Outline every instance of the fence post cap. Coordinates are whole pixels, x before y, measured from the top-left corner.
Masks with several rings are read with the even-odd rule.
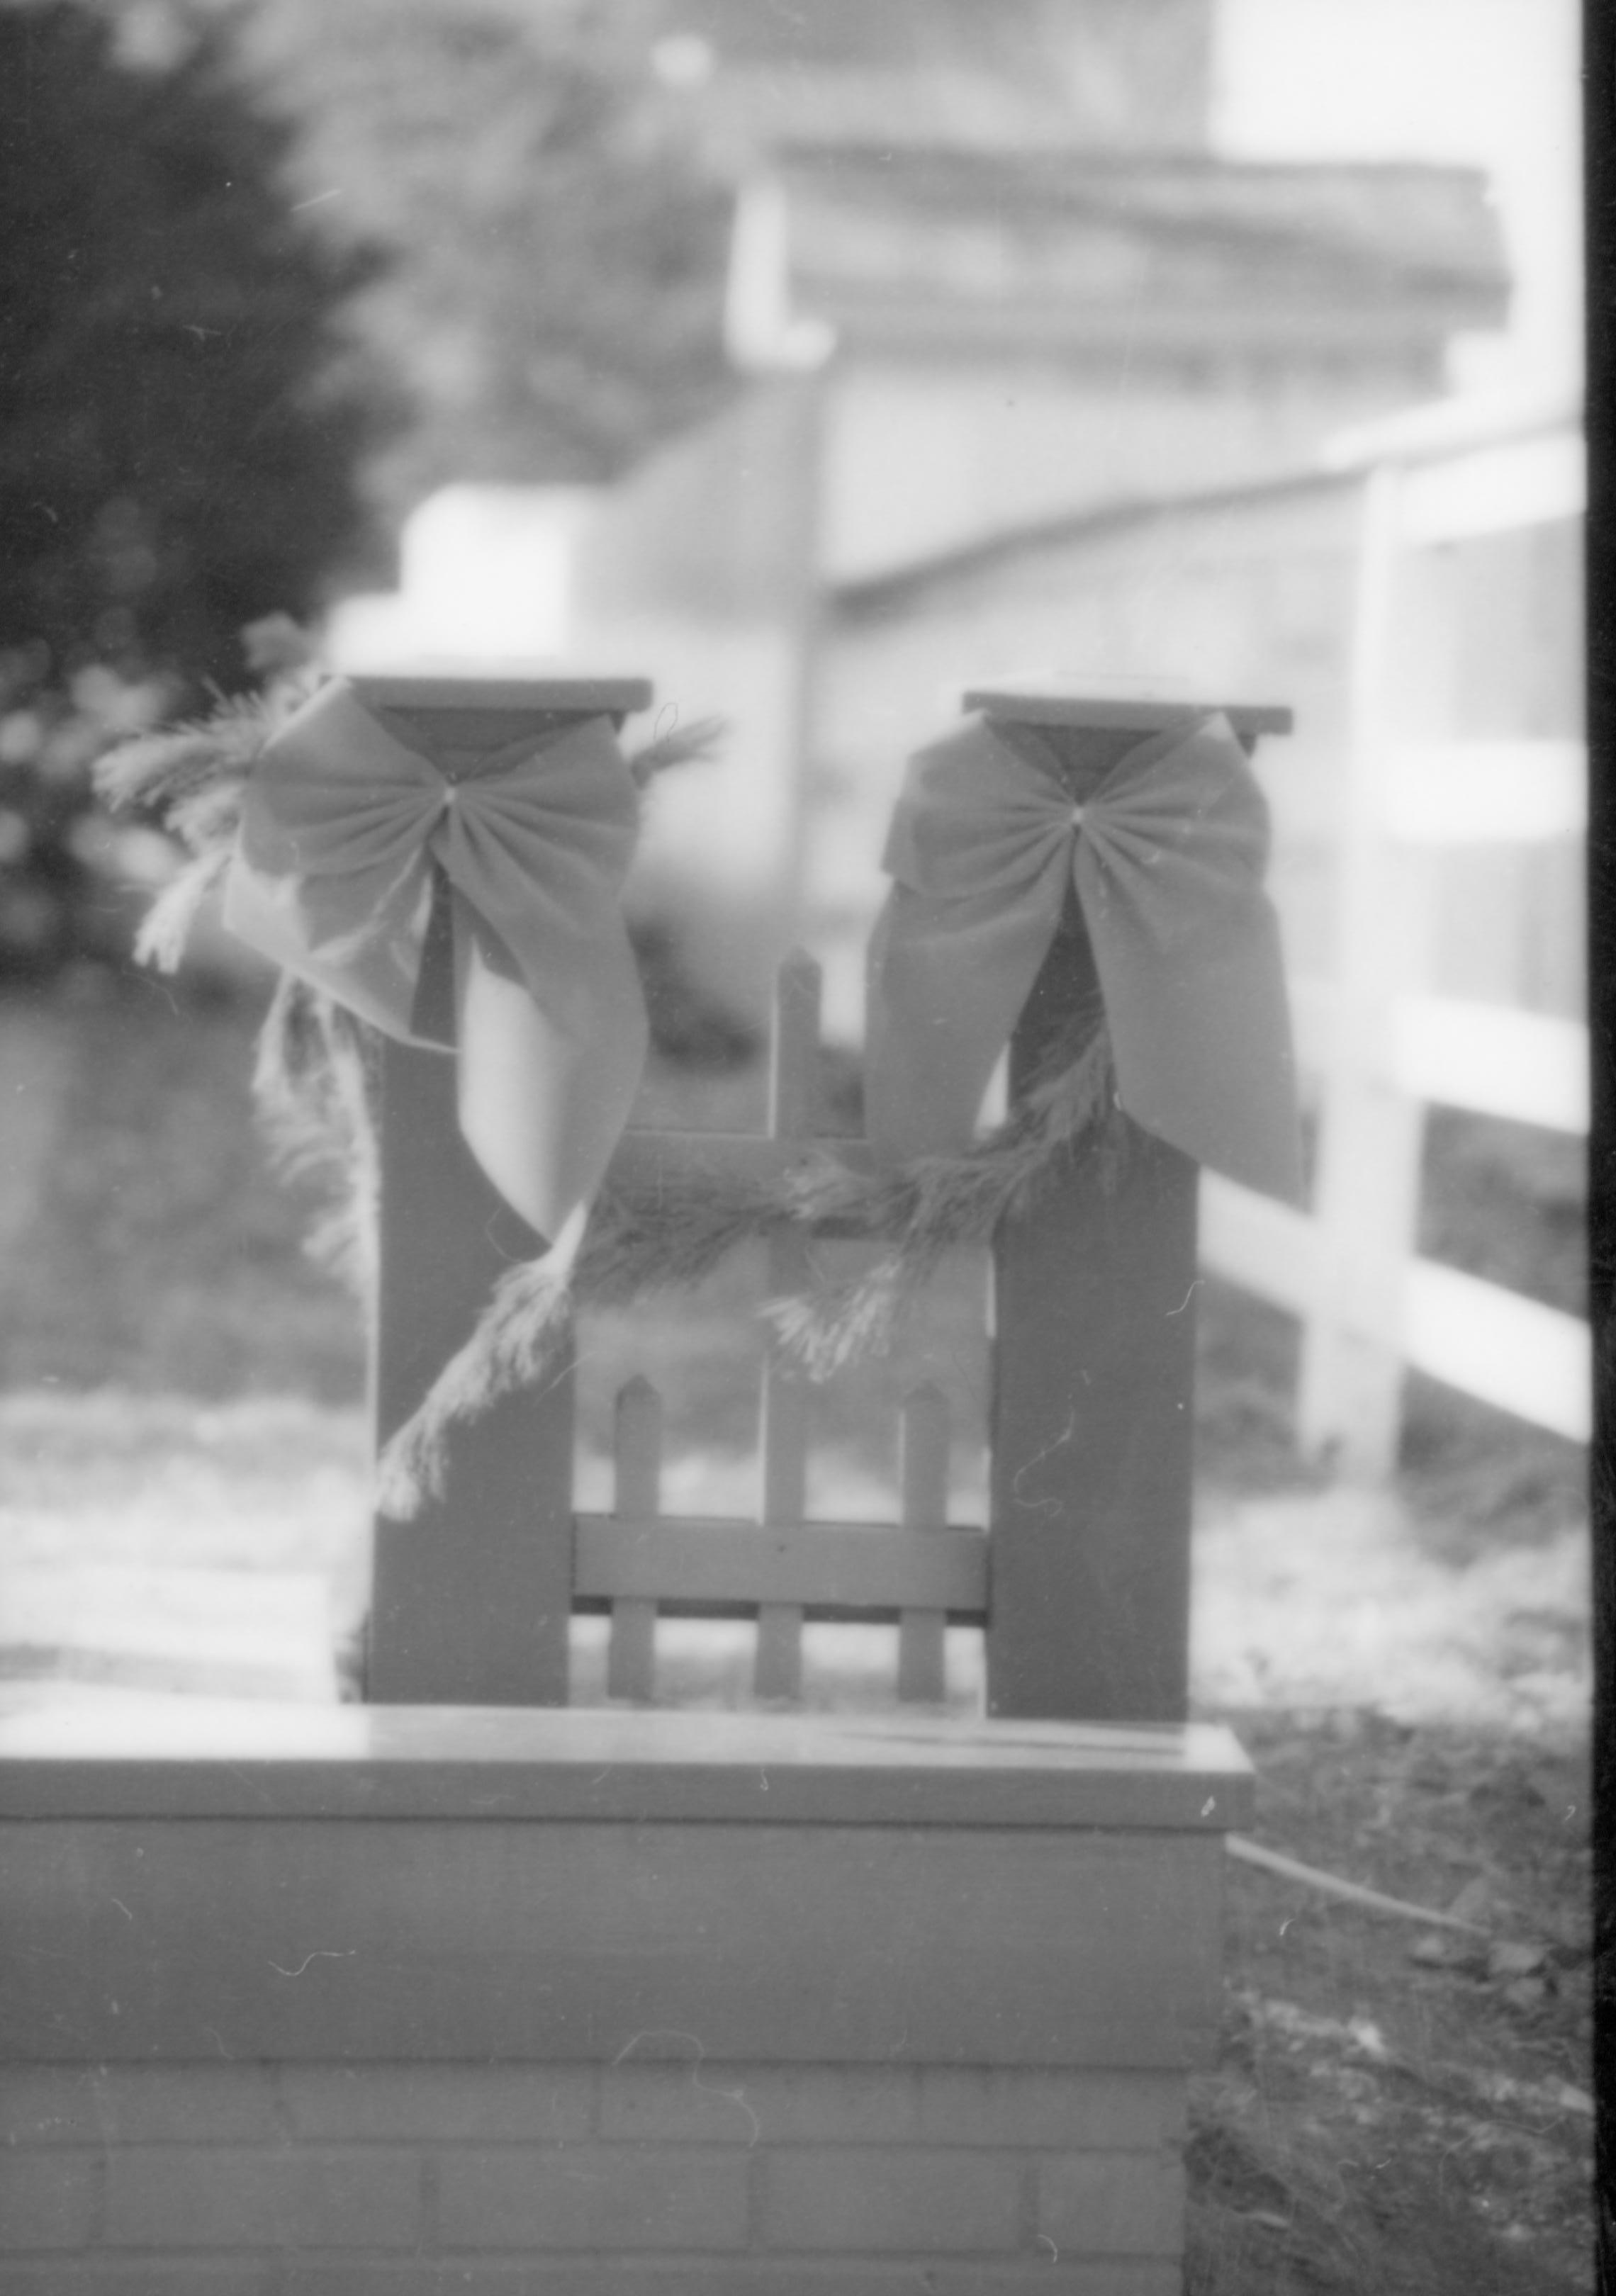
[[[527,710],[620,716],[648,709],[655,693],[651,680],[643,677],[604,676],[480,676],[466,672],[439,675],[356,674],[349,680],[362,701],[385,708],[409,709]]]
[[[1173,694],[1136,692],[1124,696],[1078,686],[1030,681],[1013,685],[972,686],[962,693],[962,710],[1003,720],[1092,729],[1137,731],[1142,736],[1190,725],[1212,713],[1225,715],[1237,736],[1248,740],[1266,734],[1288,734],[1294,724],[1293,712],[1285,706],[1235,701],[1201,701]]]

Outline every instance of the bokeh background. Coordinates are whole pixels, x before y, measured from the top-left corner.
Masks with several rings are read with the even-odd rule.
[[[271,984],[207,915],[173,977],[133,964],[134,930],[177,859],[156,825],[102,812],[90,770],[107,746],[318,658],[339,668],[612,668],[655,677],[659,726],[724,717],[724,752],[658,784],[630,900],[656,1039],[640,1120],[742,1129],[759,1123],[771,970],[798,943],[825,969],[822,1128],[857,1123],[862,946],[881,893],[881,834],[906,755],[955,712],[963,685],[1020,677],[1294,708],[1296,733],[1259,752],[1308,1095],[1312,1218],[1210,1193],[1201,1321],[1194,1680],[1199,1710],[1235,1717],[1261,1759],[1263,1824],[1280,1846],[1516,1939],[1514,1960],[1416,1940],[1262,1877],[1240,1882],[1228,2052],[1192,2146],[1199,2288],[1569,2289],[1585,2284],[1587,1993],[1581,801],[1579,81],[1572,0],[0,0],[0,1702],[121,1707],[232,1698],[334,1699],[365,1603],[369,1543],[364,1309],[303,1249],[318,1191],[273,1168],[249,1103],[251,1044]],[[742,1258],[703,1292],[582,1329],[579,1493],[601,1504],[611,1396],[644,1370],[668,1405],[671,1506],[743,1513],[754,1501],[759,1268]],[[896,1395],[917,1363],[951,1387],[962,1432],[956,1503],[980,1505],[985,1354],[980,1264],[948,1272],[906,1359],[823,1395],[810,1505],[856,1518],[890,1505]],[[733,1694],[734,1653],[698,1638],[683,1655],[693,1696]],[[814,1696],[865,1694],[865,1655],[832,1636]],[[1395,1309],[1348,1307],[1367,1266]],[[1441,2057],[1446,2087],[1396,2086]]]

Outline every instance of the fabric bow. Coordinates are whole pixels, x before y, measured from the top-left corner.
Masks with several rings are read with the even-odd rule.
[[[644,1001],[619,899],[637,831],[637,793],[608,720],[601,717],[487,754],[439,749],[338,681],[324,685],[266,744],[250,780],[226,888],[225,922],[239,937],[398,1041],[456,1048],[459,1126],[477,1160],[502,1195],[546,1242],[575,1242],[636,1093],[648,1038]],[[422,967],[439,874],[447,883],[453,949],[453,1022],[426,1011]]]
[[[1069,885],[1074,885],[1094,952],[1123,1110],[1143,1128],[1241,1183],[1295,1201],[1301,1188],[1293,1067],[1276,919],[1260,883],[1267,847],[1267,807],[1226,718],[1148,738],[1126,754],[1080,807],[1074,804],[1053,750],[1036,729],[975,718],[911,759],[883,860],[894,882],[871,944],[865,1098],[868,1134],[879,1156],[956,1152],[968,1143],[987,1083],[1053,943]]]

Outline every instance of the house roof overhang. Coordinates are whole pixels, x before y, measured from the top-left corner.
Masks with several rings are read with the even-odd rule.
[[[1479,171],[1439,166],[1234,163],[1200,157],[970,150],[826,142],[783,146],[741,193],[732,274],[732,342],[746,364],[770,340],[886,353],[1093,355],[1126,340],[1139,359],[1233,354],[1398,356],[1439,349],[1452,333],[1503,324],[1509,287],[1497,225]]]

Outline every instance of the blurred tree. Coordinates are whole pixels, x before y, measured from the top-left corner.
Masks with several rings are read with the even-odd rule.
[[[47,976],[77,957],[117,957],[127,943],[134,908],[119,881],[161,867],[160,840],[107,824],[94,808],[88,767],[108,742],[254,667],[241,646],[242,627],[277,610],[307,611],[366,531],[357,465],[380,425],[378,395],[365,391],[342,324],[347,300],[377,269],[373,256],[334,249],[299,217],[283,171],[289,135],[242,87],[226,22],[139,62],[123,52],[106,18],[69,0],[0,0],[0,978]]]
[[[127,52],[169,55],[222,21],[232,23],[259,90],[293,129],[289,160],[308,221],[336,248],[378,243],[390,250],[386,273],[362,299],[363,335],[410,401],[412,417],[371,477],[393,519],[446,480],[582,481],[605,480],[717,405],[734,385],[722,353],[722,301],[735,175],[754,162],[748,127],[790,129],[793,91],[811,80],[820,124],[838,117],[826,74],[854,104],[873,73],[890,103],[901,82],[924,121],[939,70],[1037,99],[1046,134],[1062,124],[1092,139],[1196,141],[1211,0],[91,0]]]
[[[170,61],[136,65],[120,56],[107,21],[71,0],[0,0],[0,644],[49,649],[48,679],[59,682],[92,658],[138,675],[154,666],[235,681],[240,627],[271,610],[305,611],[364,529],[355,466],[376,419],[344,363],[340,313],[375,262],[354,249],[336,250],[297,213],[283,172],[289,135],[242,91],[224,24],[209,28]]]
[[[651,70],[651,34],[637,0],[537,0],[522,9],[500,0],[243,0],[243,42],[273,99],[298,126],[294,164],[310,217],[339,243],[382,243],[393,259],[362,304],[365,335],[411,393],[416,418],[378,476],[387,506],[398,511],[445,480],[570,481],[605,479],[715,403],[726,388],[720,316],[732,191],[702,167],[686,115]]]

